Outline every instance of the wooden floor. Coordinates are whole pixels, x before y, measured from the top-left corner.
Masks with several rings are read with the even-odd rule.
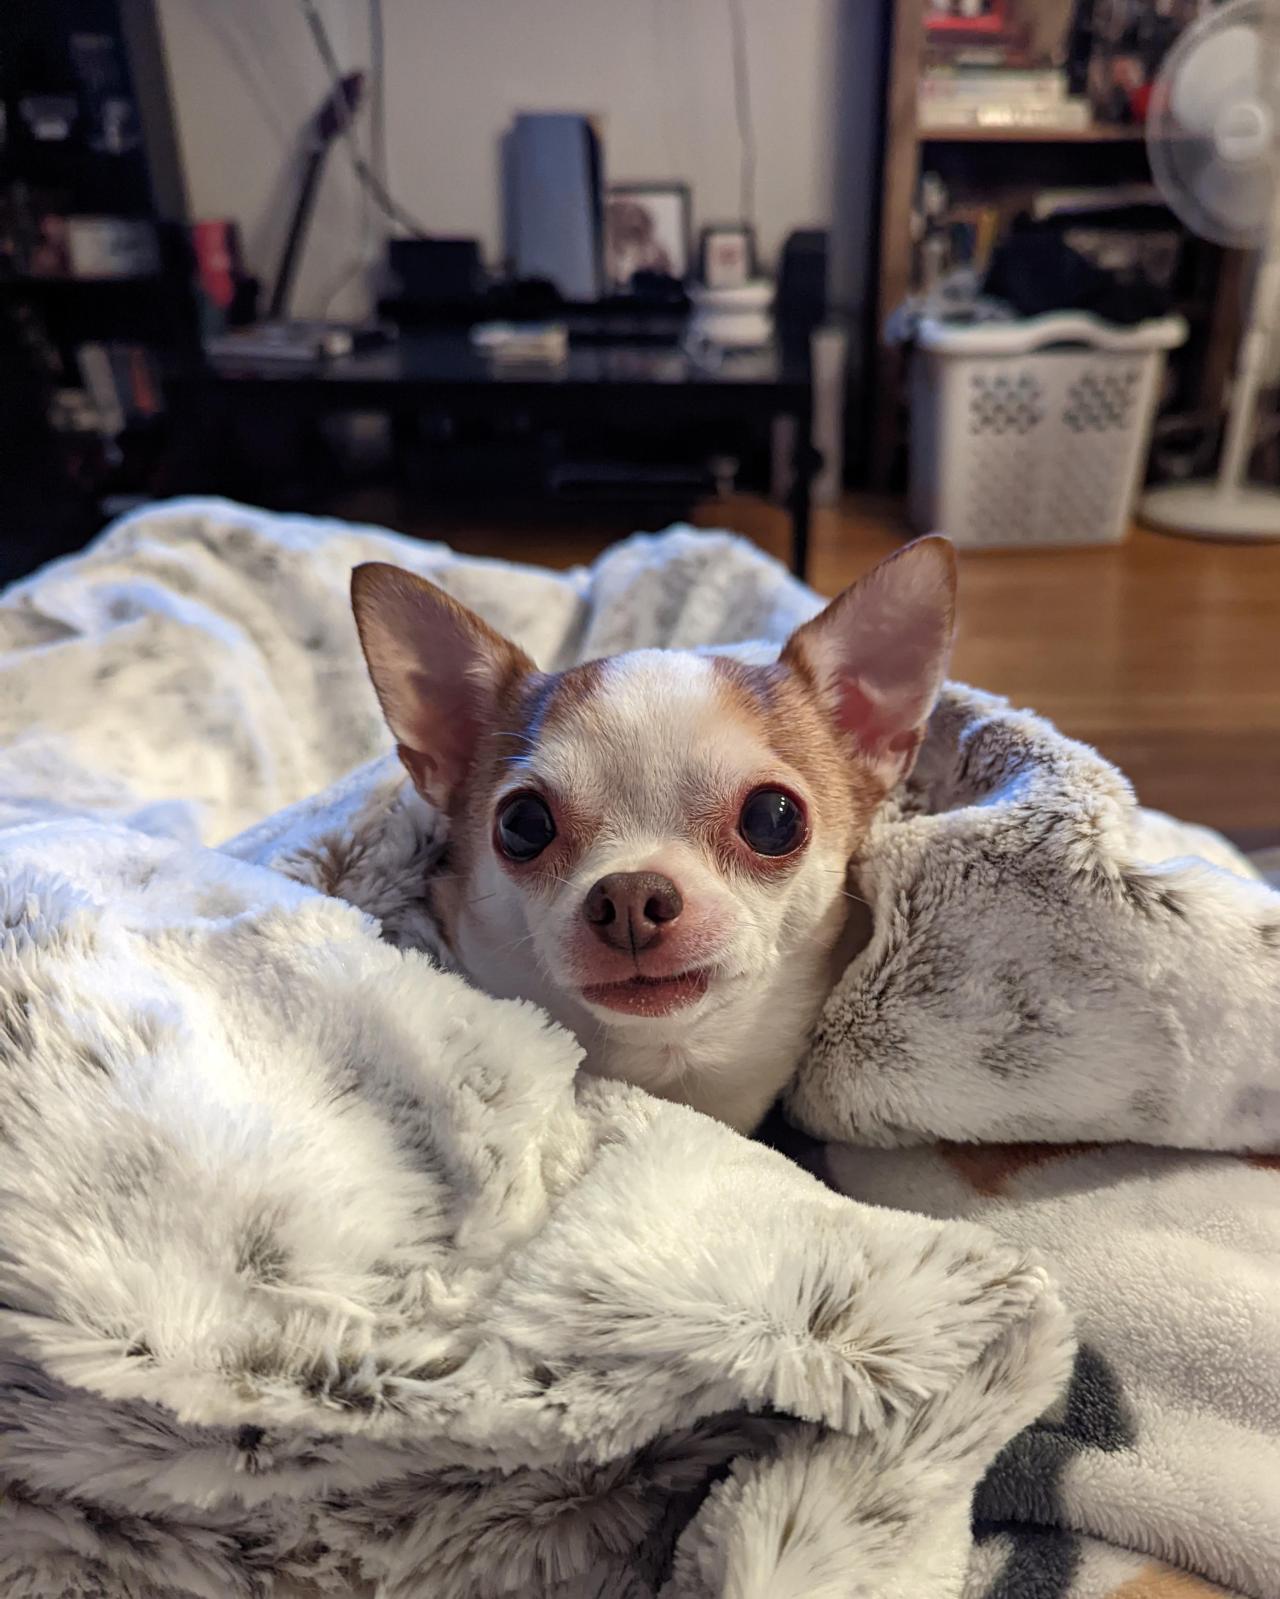
[[[1113,549],[964,554],[961,558],[960,633],[953,675],[1044,713],[1069,734],[1095,745],[1132,777],[1142,802],[1226,829],[1248,843],[1280,840],[1280,546],[1220,546],[1136,531],[1124,545]],[[850,498],[839,509],[816,511],[810,581],[824,594],[834,594],[907,536],[896,502]],[[399,520],[382,504],[349,504],[342,510],[481,553],[563,567],[592,559],[610,535],[583,528],[496,531],[458,524]],[[700,508],[697,523],[736,529],[781,557],[786,553],[787,523],[783,512],[752,497],[737,497]]]

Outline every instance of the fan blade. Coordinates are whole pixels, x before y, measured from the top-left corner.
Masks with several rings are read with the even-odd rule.
[[[1196,192],[1196,199],[1216,221],[1220,229],[1236,238],[1258,242],[1267,223],[1272,197],[1273,179],[1265,165],[1248,169],[1221,168],[1211,174],[1205,173]]]
[[[1262,217],[1244,218],[1243,225],[1233,219],[1239,215],[1242,204],[1238,195],[1224,203],[1219,199],[1219,186],[1225,186],[1223,171],[1212,140],[1207,138],[1176,138],[1162,140],[1151,148],[1152,171],[1162,194],[1182,223],[1193,233],[1225,245],[1243,247],[1258,241],[1265,219],[1265,197]]]
[[[1170,110],[1183,133],[1208,136],[1224,107],[1239,99],[1257,100],[1260,88],[1260,55],[1258,34],[1253,27],[1237,24],[1212,31],[1189,47],[1179,66],[1170,89],[1169,102]]]

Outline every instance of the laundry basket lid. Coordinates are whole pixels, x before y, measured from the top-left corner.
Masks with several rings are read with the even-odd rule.
[[[964,323],[929,317],[921,318],[914,333],[917,347],[939,353],[981,357],[1028,354],[1051,346],[1064,344],[1122,353],[1167,350],[1181,346],[1188,334],[1187,323],[1177,314],[1126,325],[1109,322],[1088,312],[1055,312],[1010,322]]]

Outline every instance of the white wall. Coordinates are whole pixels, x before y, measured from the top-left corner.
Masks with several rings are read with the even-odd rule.
[[[384,0],[390,189],[397,201],[433,232],[477,236],[489,261],[501,259],[499,140],[516,110],[584,110],[603,116],[607,175],[617,180],[676,177],[692,184],[695,225],[738,215],[739,149],[732,95],[730,0]],[[295,0],[158,0],[193,216],[237,219],[253,271],[272,276],[286,222],[300,129],[325,92],[326,76]],[[744,0],[757,151],[756,220],[761,249],[770,260],[790,228],[829,222],[832,214],[835,83],[849,12],[878,12],[879,0]],[[314,314],[359,258],[377,259],[385,230],[375,213],[363,235],[359,191],[342,151],[334,150],[295,297],[294,311]],[[364,0],[319,0],[343,68],[368,66],[368,11]],[[362,273],[329,303],[334,314],[352,314],[366,298]]]

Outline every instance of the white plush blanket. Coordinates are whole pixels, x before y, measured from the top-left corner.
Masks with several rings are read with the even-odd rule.
[[[188,501],[134,518],[0,601],[0,1337],[0,1585],[17,1599],[247,1595],[616,1596],[1026,1596],[1280,1591],[1280,1230],[1275,989],[1280,902],[1221,841],[1139,815],[1122,781],[1090,752],[966,689],[948,691],[912,789],[885,819],[866,883],[876,935],[836,990],[790,1098],[795,1154],[867,1205],[836,1196],[775,1152],[637,1091],[575,1077],[576,1047],[526,1007],[488,1001],[434,966],[420,887],[438,846],[437,826],[392,766],[345,607],[349,566],[373,556],[428,572],[551,667],[632,646],[782,638],[818,602],[746,545],[688,532],[631,541],[567,578],[469,560],[368,530]],[[1071,1377],[1072,1337],[1040,1261],[1047,1259],[1083,1335]],[[1228,869],[1155,864],[1186,846]],[[1053,1148],[1063,1138],[1148,1146]]]

